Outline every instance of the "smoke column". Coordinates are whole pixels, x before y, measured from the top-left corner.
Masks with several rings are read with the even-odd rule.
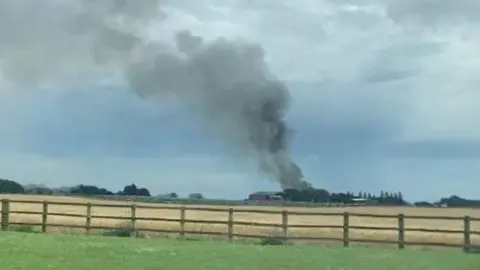
[[[290,97],[285,85],[270,73],[264,59],[264,51],[259,45],[221,38],[210,42],[185,30],[179,31],[172,40],[154,40],[148,37],[148,28],[154,24],[161,24],[166,15],[162,10],[160,0],[77,0],[73,1],[59,0],[32,1],[28,0],[0,0],[0,70],[4,78],[16,85],[27,86],[46,84],[79,83],[106,77],[122,78],[139,96],[165,102],[173,98],[181,101],[182,105],[194,115],[199,115],[213,136],[217,136],[232,152],[245,154],[256,159],[260,170],[267,178],[280,184],[282,188],[306,189],[301,170],[292,160],[289,147],[290,142],[288,126],[284,119],[288,109]]]

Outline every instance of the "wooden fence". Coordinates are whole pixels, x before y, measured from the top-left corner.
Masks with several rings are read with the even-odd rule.
[[[21,200],[14,200],[2,199],[1,204],[1,231],[8,231],[13,226],[40,226],[43,233],[47,232],[47,227],[60,227],[84,229],[86,234],[90,234],[92,230],[101,230],[112,229],[112,226],[92,226],[92,219],[106,219],[123,220],[129,223],[135,236],[138,231],[166,233],[177,233],[181,238],[188,234],[201,234],[223,236],[231,242],[235,238],[249,237],[262,239],[270,236],[264,234],[260,235],[242,234],[234,232],[235,225],[267,227],[280,229],[281,233],[280,238],[286,240],[300,240],[337,241],[348,247],[350,243],[365,243],[392,244],[397,245],[400,250],[408,245],[427,246],[460,247],[468,252],[479,247],[472,243],[472,235],[480,235],[480,231],[471,231],[471,222],[480,220],[480,218],[467,216],[462,217],[442,216],[394,215],[350,213],[346,212],[342,213],[310,212],[299,211],[227,208],[214,208],[166,205],[114,204],[90,203],[56,202]],[[406,232],[413,232],[463,235],[463,243],[441,243],[406,241],[405,236]],[[452,230],[425,228],[406,228],[405,219],[440,220],[445,220],[463,222],[463,230]],[[289,218],[293,216],[332,216],[343,217],[343,224],[336,225],[308,224],[289,224]],[[290,236],[288,230],[292,228],[315,229],[337,229],[342,230],[342,237],[310,236]],[[397,226],[386,227],[362,226],[355,226],[350,224],[350,217],[383,218],[396,219]],[[351,239],[350,230],[394,231],[396,235],[396,240],[372,239]],[[235,221],[233,216],[237,213],[249,213],[277,215],[282,223],[266,223],[239,221]],[[203,220],[187,219],[185,214],[190,211],[207,211],[228,213],[228,220]],[[137,209],[174,210],[179,210],[179,218],[175,219],[160,217],[141,217],[137,215]],[[151,228],[137,228],[137,221],[177,222],[180,226],[178,230],[170,230]],[[186,223],[216,224],[226,226],[226,232],[214,232],[187,230]],[[115,216],[93,215],[91,210],[96,207],[103,208],[121,208],[130,210],[130,216]],[[83,225],[49,223],[49,217],[58,216],[84,219]],[[85,207],[85,214],[49,212],[49,206]],[[19,215],[40,215],[42,220],[38,223],[24,222],[14,222],[10,220],[12,214]],[[42,211],[21,211],[11,210],[11,204],[33,204],[42,205]]]

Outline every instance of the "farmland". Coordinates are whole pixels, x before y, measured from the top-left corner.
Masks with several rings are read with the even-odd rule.
[[[255,269],[259,270],[306,269],[381,270],[385,269],[398,270],[448,270],[452,269],[467,270],[480,268],[480,260],[478,256],[465,254],[458,251],[421,251],[414,249],[400,251],[393,249],[386,249],[359,247],[344,249],[340,247],[294,246],[271,246],[243,245],[209,241],[184,241],[149,239],[115,238],[96,236],[81,236],[26,234],[15,232],[2,232],[0,236],[0,260],[2,264],[2,270],[32,270],[60,269],[83,270],[106,269],[128,270],[133,269],[143,270],[156,269],[183,270],[187,269],[206,270],[220,270],[229,269],[234,270]]]
[[[389,215],[394,214],[440,216],[463,216],[480,217],[480,210],[470,209],[430,208],[395,207],[324,207],[312,208],[290,207],[284,209],[288,211],[305,212],[316,211],[326,213],[337,213],[341,212],[382,214]],[[408,232],[405,236],[405,241],[462,244],[463,239],[461,234],[450,234],[419,232]],[[439,220],[405,219],[405,228],[417,228],[455,230],[463,230],[463,223],[458,220]],[[291,215],[288,221],[289,225],[301,224],[306,225],[342,225],[342,216],[325,216]],[[342,230],[338,228],[289,228],[288,236],[311,237],[319,236],[326,237],[342,237]],[[350,237],[358,239],[398,240],[396,231],[380,230],[351,230]],[[235,221],[280,224],[283,217],[277,214],[242,213],[234,214]],[[362,217],[351,217],[350,226],[397,227],[397,219]],[[77,202],[86,202],[86,199],[69,197],[31,196],[19,195],[2,195],[0,199],[47,201]],[[137,218],[153,218],[157,217],[179,219],[179,210],[165,209],[145,209],[139,208],[136,213]],[[217,220],[226,221],[228,217],[228,212],[192,211],[187,210],[185,219],[205,221]],[[154,229],[179,230],[180,223],[170,222],[139,220],[136,225],[138,229]],[[93,207],[91,215],[104,216],[119,216],[127,218],[131,215],[129,208],[119,208]],[[235,232],[240,234],[263,235],[270,235],[278,229],[272,228],[243,225],[235,225]],[[188,223],[184,225],[188,231],[209,232],[226,232],[227,227],[223,225],[197,224]],[[77,217],[50,216],[48,224],[57,224],[79,226],[85,225],[85,218]],[[86,208],[81,206],[53,205],[49,207],[49,213],[65,213],[85,215]],[[40,223],[41,215],[11,214],[10,222],[31,223]],[[103,218],[93,218],[91,222],[93,226],[113,227],[121,225],[125,221]],[[10,211],[36,211],[41,212],[42,204],[28,204],[12,203]],[[270,209],[273,207],[261,206],[236,206],[235,209]],[[49,232],[75,231],[73,229],[50,227]],[[475,231],[480,231],[480,222],[472,222],[470,230]],[[472,235],[472,244],[479,245],[480,239],[479,235]],[[108,201],[109,204],[126,204],[126,202],[120,202]],[[222,208],[222,206],[208,206],[208,208]],[[207,208],[207,206],[199,206],[198,208]],[[93,199],[88,202],[95,202]]]

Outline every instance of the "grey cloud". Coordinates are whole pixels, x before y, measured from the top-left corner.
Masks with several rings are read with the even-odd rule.
[[[398,22],[409,22],[420,23],[426,25],[439,25],[437,24],[448,25],[462,23],[476,23],[480,22],[480,2],[476,0],[460,0],[456,1],[442,0],[398,0],[394,1],[391,1],[387,7],[387,10],[389,17]]]
[[[131,57],[132,50],[141,45],[137,30],[141,26],[145,27],[149,21],[155,18],[161,18],[162,13],[158,10],[159,0],[153,0],[141,1],[142,4],[134,5],[132,1],[109,0],[105,1],[53,1],[35,2],[34,1],[2,1],[3,5],[0,17],[0,35],[2,42],[0,46],[0,69],[7,78],[18,83],[32,85],[53,81],[66,80],[82,81],[86,77],[91,76],[99,70],[112,71]]]
[[[422,41],[420,40],[414,43],[406,43],[396,44],[374,53],[372,58],[360,72],[360,79],[368,83],[382,83],[410,78],[421,74],[427,68],[425,64],[427,60],[441,52],[444,44],[428,41]]]
[[[414,70],[403,70],[399,69],[395,70],[394,69],[378,70],[373,69],[368,71],[366,71],[368,72],[362,76],[364,76],[364,80],[369,83],[382,83],[405,79],[416,75],[418,73]]]
[[[444,0],[328,0],[329,3],[336,6],[347,5],[354,7],[359,7],[363,8],[372,7],[383,9],[388,17],[396,23],[405,24],[412,24],[427,26],[443,26],[458,26],[458,24],[463,24],[478,23],[480,18],[480,2],[476,0],[460,0],[456,1]]]

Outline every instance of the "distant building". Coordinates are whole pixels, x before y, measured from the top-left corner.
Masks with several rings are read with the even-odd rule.
[[[377,200],[364,198],[353,198],[352,201],[354,205],[377,205],[379,202]]]
[[[283,197],[279,195],[278,196],[278,192],[255,192],[257,193],[250,194],[248,198],[248,200],[255,201],[279,201],[283,200]]]

